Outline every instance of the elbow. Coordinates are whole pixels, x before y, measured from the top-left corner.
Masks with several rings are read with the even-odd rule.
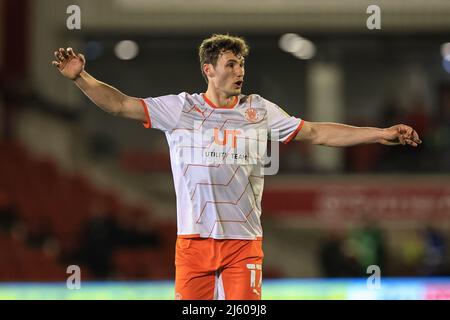
[[[314,145],[327,145],[327,142],[323,134],[321,135],[316,125],[312,126],[311,126],[309,134],[310,139],[310,143]]]
[[[322,146],[320,145],[327,146],[327,142],[325,141],[320,140],[316,139],[312,139],[308,141],[311,145],[317,145]]]
[[[121,113],[121,108],[117,107],[112,107],[111,105],[97,104],[98,107],[102,110],[111,115],[116,116],[120,116],[122,112]]]
[[[316,145],[325,145],[325,146],[327,145],[327,141],[321,137],[317,136],[318,137],[314,137],[311,141],[311,144]]]
[[[329,147],[339,147],[343,146],[339,140],[334,137],[325,137],[321,136],[323,137],[319,137],[312,143],[315,145],[317,145]]]
[[[301,135],[299,140],[307,142],[313,145],[330,146],[336,146],[336,138],[328,128],[326,124],[310,122],[305,122],[304,126],[303,126]]]
[[[109,113],[114,116],[123,116],[124,114],[124,110],[126,109],[126,105],[127,101],[126,98],[128,98],[124,95],[123,94],[118,102],[119,103],[115,103],[115,107],[111,108],[110,109]]]
[[[121,116],[122,114],[123,113],[119,110],[110,110],[109,113],[110,114],[113,116]]]
[[[110,106],[100,106],[101,109],[105,111],[109,114],[113,116],[120,116],[121,114],[121,108],[114,108]]]

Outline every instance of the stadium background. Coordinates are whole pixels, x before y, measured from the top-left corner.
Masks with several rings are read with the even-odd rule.
[[[424,142],[418,149],[369,145],[340,149],[295,144],[281,145],[279,175],[266,177],[263,205],[264,251],[265,252],[263,299],[446,299],[450,298],[450,264],[448,252],[450,225],[450,44],[450,2],[445,0],[373,1],[254,0],[240,1],[190,0],[102,0],[96,1],[0,0],[0,299],[173,299],[173,261],[176,232],[175,196],[164,134],[143,128],[138,122],[111,117],[93,105],[70,81],[63,79],[51,65],[54,49],[70,46],[86,55],[88,72],[128,94],[143,97],[183,92],[204,92],[205,84],[200,72],[196,49],[202,39],[214,33],[229,33],[245,36],[252,50],[247,60],[244,93],[256,92],[282,106],[289,113],[311,121],[332,121],[363,126],[388,126],[402,122],[415,127]],[[366,28],[367,7],[373,3],[381,7],[381,31]],[[68,265],[81,266],[81,290],[69,290],[66,286]],[[78,5],[81,10],[81,30],[69,30],[66,25],[68,5]],[[368,265],[381,266],[381,290],[370,290],[366,285]],[[308,40],[309,50],[291,41],[294,33]]]

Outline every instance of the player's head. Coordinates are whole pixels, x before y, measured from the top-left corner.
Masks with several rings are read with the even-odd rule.
[[[217,89],[229,96],[239,95],[241,91],[245,72],[244,67],[244,61],[249,52],[249,47],[243,38],[229,35],[216,34],[204,40],[199,48],[199,54],[201,70],[204,77],[207,83]]]

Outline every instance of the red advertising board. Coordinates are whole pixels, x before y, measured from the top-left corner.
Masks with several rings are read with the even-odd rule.
[[[314,217],[331,216],[348,217],[363,216],[390,219],[400,219],[404,218],[413,219],[427,219],[431,218],[442,219],[450,219],[450,182],[442,180],[404,179],[398,178],[396,182],[389,178],[384,181],[377,180],[373,182],[367,181],[363,182],[344,179],[330,182],[325,180],[308,183],[299,179],[298,183],[289,182],[284,184],[279,180],[267,183],[263,198],[263,206],[264,214],[291,215]]]

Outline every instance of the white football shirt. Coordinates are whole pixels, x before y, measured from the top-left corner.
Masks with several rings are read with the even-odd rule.
[[[238,96],[229,107],[217,107],[203,94],[191,94],[184,92],[177,95],[169,95],[141,100],[147,116],[144,126],[164,131],[169,145],[171,164],[177,200],[177,228],[179,237],[197,237],[221,239],[243,239],[252,240],[262,238],[261,215],[261,200],[264,182],[263,168],[268,139],[287,143],[297,135],[303,124],[303,119],[290,116],[278,106],[256,94]]]

